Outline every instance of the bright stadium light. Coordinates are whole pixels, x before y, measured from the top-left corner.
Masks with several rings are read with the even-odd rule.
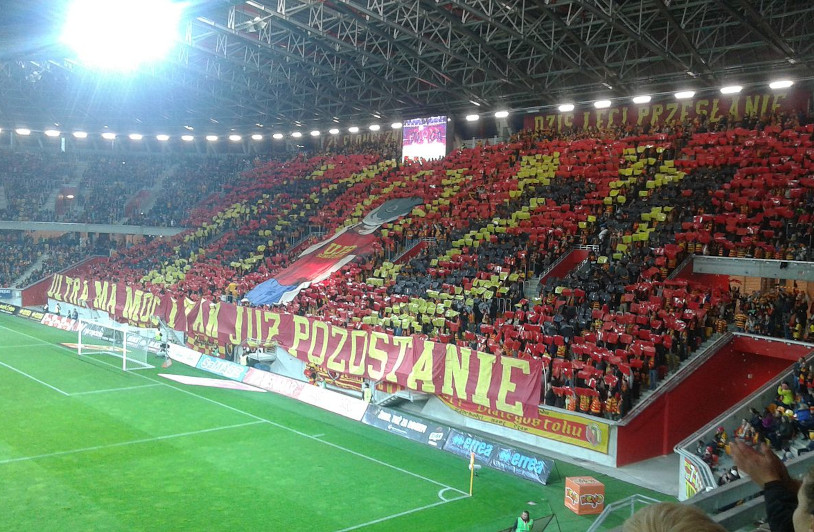
[[[281,133],[274,133],[272,136],[275,140],[279,140],[284,138],[284,135]]]
[[[568,103],[567,104],[563,104],[558,107],[559,112],[564,113],[573,111],[575,108],[574,104]]]
[[[124,0],[74,0],[68,9],[66,21],[62,30],[61,41],[74,51],[79,62],[91,67],[119,71],[131,71],[146,63],[156,62],[166,56],[180,36],[180,22],[184,4],[168,0],[142,0],[135,2]]]
[[[332,128],[328,130],[331,135],[335,135],[339,134],[340,130],[337,128]]]
[[[379,131],[380,129],[380,125],[376,124],[373,124],[369,126],[370,131]]]
[[[263,139],[263,135],[261,134],[252,134],[251,137],[252,140],[259,141]]]
[[[508,117],[509,113],[509,112],[505,110],[501,110],[494,113],[495,118],[504,118]]]
[[[156,137],[157,140],[163,142],[168,141],[170,137],[166,134],[160,134],[156,135]]]
[[[18,128],[14,131],[19,135],[23,136],[27,136],[31,134],[31,130],[27,128]]]
[[[612,105],[610,100],[599,100],[594,102],[594,107],[598,109],[603,109],[608,108]]]
[[[78,139],[83,139],[87,138],[88,134],[87,132],[83,131],[75,131],[74,133],[73,131],[73,136]]]
[[[351,133],[357,133],[359,132],[359,128],[357,126],[353,126],[348,128],[348,132]]]
[[[217,135],[207,135],[205,138],[207,141],[212,142],[219,140]]]
[[[228,136],[229,140],[233,142],[237,142],[242,140],[242,136],[237,134],[232,134]]]
[[[302,133],[299,131],[294,131],[296,132],[292,132],[291,136],[295,138],[299,138],[302,137]]]
[[[721,88],[720,90],[721,94],[727,95],[728,94],[736,94],[741,92],[743,87],[739,85],[733,85],[731,86],[726,86]]]
[[[52,137],[56,137],[60,136],[60,131],[52,129],[49,129],[44,132],[45,136]]]
[[[143,135],[141,134],[136,133],[132,133],[128,135],[129,138],[134,141],[139,141],[143,139]]]
[[[194,140],[194,136],[192,135],[182,135],[181,138],[181,140],[186,142],[190,142]]]
[[[116,134],[112,132],[105,132],[101,135],[103,139],[108,140],[115,140],[116,138]]]
[[[311,136],[313,137],[317,137],[321,134],[319,130],[312,130],[310,133]]]
[[[650,95],[639,95],[641,96],[636,96],[632,98],[632,102],[635,104],[643,104],[648,103],[652,100]]]
[[[770,89],[775,90],[789,88],[793,86],[794,82],[790,80],[778,80],[770,83],[769,85]]]
[[[479,121],[479,115],[477,114],[468,114],[470,115],[466,115],[465,120],[469,122]]]
[[[696,92],[689,90],[685,91],[676,92],[674,95],[675,98],[680,100],[693,98]]]
[[[393,129],[401,129],[403,125],[402,122],[394,122],[389,126]]]

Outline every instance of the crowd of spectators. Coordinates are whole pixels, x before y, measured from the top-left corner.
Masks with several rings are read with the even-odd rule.
[[[732,323],[743,330],[799,339],[810,336],[811,304],[802,293],[744,294],[667,278],[689,253],[810,259],[814,181],[811,175],[811,126],[799,124],[795,117],[776,116],[761,122],[707,124],[703,119],[654,130],[640,127],[560,133],[523,132],[507,143],[457,150],[441,161],[382,165],[380,153],[304,156],[285,162],[249,162],[239,158],[182,161],[163,196],[139,223],[182,224],[193,229],[169,241],[160,238],[117,253],[111,261],[88,270],[87,274],[132,283],[154,291],[195,298],[237,297],[290,264],[300,250],[323,233],[329,234],[389,199],[417,196],[423,204],[404,219],[385,225],[372,255],[339,270],[324,282],[304,290],[286,309],[346,326],[422,336],[507,356],[542,358],[547,372],[542,402],[614,419],[624,415],[646,388],[653,388],[714,332],[725,332]],[[586,260],[561,278],[548,277],[531,293],[538,277],[578,245],[590,250]],[[111,167],[113,159],[89,167],[86,178],[113,172],[108,194],[131,195],[138,189]],[[162,167],[135,164],[136,182],[151,186]],[[113,220],[125,206],[110,204],[99,220]],[[396,266],[389,260],[418,242],[409,259]]]

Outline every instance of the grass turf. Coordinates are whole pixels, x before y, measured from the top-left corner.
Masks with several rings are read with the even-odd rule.
[[[523,508],[538,516],[555,512],[561,531],[586,531],[595,517],[576,516],[562,505],[565,476],[590,474],[605,483],[608,502],[639,492],[662,500],[668,497],[562,462],[547,487],[484,468],[476,479],[473,498],[467,497],[469,474],[463,459],[274,394],[180,385],[158,375],[162,373],[212,376],[176,363],[169,369],[122,372],[117,358],[81,357],[60,344],[76,342],[76,335],[17,318],[0,315],[0,448],[0,494],[5,506],[0,529],[25,530],[46,527],[53,530],[285,530],[302,528],[327,531],[348,530],[494,531],[508,526]],[[619,526],[621,517],[607,521],[607,527]]]

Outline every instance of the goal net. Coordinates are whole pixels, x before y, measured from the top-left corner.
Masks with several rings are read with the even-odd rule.
[[[155,339],[157,329],[142,329],[114,323],[106,324],[91,321],[81,320],[78,333],[77,352],[79,356],[87,356],[97,358],[109,364],[112,357],[120,359],[122,370],[126,371],[153,368],[158,359],[154,353],[159,346]]]

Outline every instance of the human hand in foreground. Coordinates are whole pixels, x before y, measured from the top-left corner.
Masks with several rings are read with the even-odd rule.
[[[754,447],[737,440],[730,443],[731,456],[741,472],[748,474],[755,483],[762,488],[769,482],[776,481],[781,481],[785,483],[792,481],[786,467],[767,444],[761,442],[758,446]]]

